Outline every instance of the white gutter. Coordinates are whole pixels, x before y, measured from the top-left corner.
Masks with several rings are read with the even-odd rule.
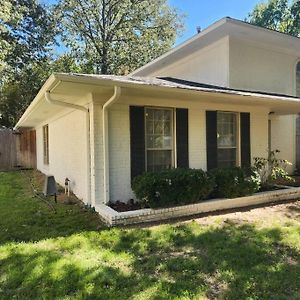
[[[120,98],[121,92],[121,88],[118,86],[114,86],[114,93],[112,97],[106,102],[104,104],[102,107],[102,125],[103,133],[103,156],[104,178],[103,182],[104,188],[104,204],[107,204],[109,201],[110,192],[109,183],[109,150],[108,129],[108,108]]]
[[[87,140],[86,139],[87,153],[87,171],[86,169],[87,177],[87,182],[88,186],[87,193],[87,200],[88,204],[91,204],[91,161],[90,140],[90,116],[89,109],[84,106],[82,106],[66,102],[60,100],[56,100],[51,97],[51,95],[50,91],[46,91],[45,94],[45,98],[47,102],[53,105],[56,105],[71,108],[85,112],[86,116]],[[61,83],[59,82],[55,87],[59,84]]]
[[[55,100],[51,98],[50,91],[47,91],[45,94],[46,101],[51,104],[75,109],[80,110],[86,112],[90,111],[85,107],[80,105],[78,105],[71,103],[66,102],[59,100]]]

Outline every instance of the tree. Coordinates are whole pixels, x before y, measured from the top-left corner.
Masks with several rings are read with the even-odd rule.
[[[91,68],[89,71],[103,74],[126,74],[134,69],[143,65],[170,49],[182,27],[181,17],[176,9],[169,6],[166,0],[61,0],[58,5],[57,10],[60,14],[64,41],[78,59],[82,61]]]
[[[39,89],[42,83],[48,75],[46,65],[49,65],[50,52],[55,44],[55,39],[57,32],[54,20],[50,11],[44,6],[38,3],[37,0],[2,0],[0,8],[0,124],[8,127],[12,127],[20,115],[32,100]]]
[[[57,31],[55,23],[51,13],[46,7],[38,3],[37,0],[2,0],[3,2],[0,8],[0,35],[2,55],[1,58],[1,63],[11,70],[8,71],[17,71],[31,63],[40,61],[48,56],[49,51],[55,43],[55,38]]]
[[[269,0],[268,2],[259,4],[255,6],[253,10],[248,16],[247,21],[253,24],[275,30],[289,34],[295,36],[300,36],[300,0],[287,1],[289,0]]]
[[[31,63],[26,67],[22,68],[12,76],[8,76],[3,82],[0,91],[0,126],[13,127],[21,116],[29,104],[34,98],[45,81],[53,72],[81,72],[82,70],[80,66],[75,61],[73,57],[67,54],[64,54],[54,60],[46,59],[41,60],[39,63]]]

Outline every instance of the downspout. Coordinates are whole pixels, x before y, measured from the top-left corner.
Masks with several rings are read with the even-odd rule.
[[[103,158],[104,176],[103,180],[104,194],[104,204],[107,204],[109,201],[110,190],[109,185],[109,151],[108,130],[108,108],[113,104],[120,98],[121,92],[121,88],[117,86],[114,86],[114,93],[110,99],[106,102],[104,104],[102,107],[102,118],[103,140]]]
[[[45,93],[45,98],[47,102],[53,105],[58,105],[64,107],[71,108],[85,112],[86,116],[87,139],[86,143],[87,145],[87,177],[88,185],[87,196],[87,200],[88,204],[91,204],[91,161],[90,140],[90,116],[89,109],[83,106],[78,105],[58,100],[55,100],[51,98],[50,90]]]

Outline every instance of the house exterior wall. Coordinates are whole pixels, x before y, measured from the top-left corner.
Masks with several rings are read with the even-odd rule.
[[[238,39],[230,38],[229,43],[230,52],[229,67],[230,71],[229,76],[229,87],[237,89],[242,89],[291,95],[295,95],[296,91],[295,90],[296,62],[299,58],[296,55],[273,49],[265,45]]]
[[[230,36],[222,39],[215,43],[188,56],[169,66],[162,68],[151,74],[146,73],[142,76],[165,76],[176,77],[182,79],[229,87],[235,89],[240,89],[292,95],[296,95],[296,64],[300,59],[300,55],[292,54],[288,52],[272,49],[266,45],[235,38]],[[296,125],[295,116],[291,115],[274,119],[272,131],[271,144],[272,149],[277,149],[281,151],[280,156],[285,159],[287,159],[294,165],[288,169],[292,173],[296,164],[296,148],[295,144],[296,136]],[[284,138],[279,138],[279,133],[283,133]],[[286,135],[287,131],[294,135]]]
[[[87,203],[89,184],[88,186],[87,173],[87,140],[86,115],[84,112],[76,110],[65,109],[61,114],[57,115],[53,118],[45,121],[36,128],[37,162],[37,169],[48,175],[54,175],[56,180],[60,185],[64,186],[64,182],[66,177],[70,179],[70,185],[71,189],[77,197]],[[43,158],[43,132],[42,127],[48,123],[49,128],[49,164],[45,166]]]
[[[229,87],[237,89],[242,89],[292,95],[296,95],[296,62],[299,57],[295,54],[287,53],[277,50],[271,49],[266,45],[230,38],[229,42],[230,52],[230,60]],[[289,116],[279,116],[272,118],[271,145],[272,150],[278,149],[280,152],[279,157],[289,160],[294,165],[288,169],[292,173],[296,164],[296,147],[295,143],[296,137],[296,122],[294,114]]]
[[[292,163],[292,165],[288,167],[288,172],[291,173],[295,170],[296,164],[296,114],[291,116],[273,116],[270,118],[271,122],[271,149],[273,150],[277,149],[281,151],[277,156],[282,159],[285,159]]]
[[[229,41],[228,36],[183,58],[170,65],[161,68],[150,74],[141,72],[140,76],[145,76],[156,77],[161,76],[168,77],[173,77],[192,81],[208,83],[213,85],[228,86],[229,62]]]
[[[128,99],[112,106],[109,112],[109,136],[110,158],[110,200],[114,202],[118,200],[125,202],[134,197],[131,187],[130,166],[130,139],[129,116],[129,105],[155,106],[166,107],[170,107],[189,108],[189,163],[191,168],[200,168],[206,170],[206,121],[205,116],[206,110],[219,110],[241,112],[250,112],[251,126],[251,157],[260,156],[266,156],[268,145],[268,109],[263,107],[246,106],[240,105],[219,104],[184,101],[152,99]]]

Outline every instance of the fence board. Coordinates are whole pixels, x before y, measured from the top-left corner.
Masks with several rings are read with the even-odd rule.
[[[15,132],[10,129],[0,129],[0,170],[11,170],[17,167],[30,168],[36,168],[36,135],[34,130],[23,130],[19,132]]]

